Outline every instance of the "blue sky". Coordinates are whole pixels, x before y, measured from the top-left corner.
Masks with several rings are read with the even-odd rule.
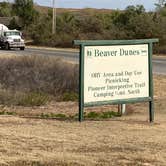
[[[144,7],[148,10],[153,10],[155,8],[154,3],[156,3],[159,1],[157,0],[55,0],[57,5],[56,5],[57,7],[68,8],[83,8],[87,7],[98,8],[117,9],[124,9],[129,5],[135,5],[140,4],[144,5]],[[51,6],[52,4],[52,0],[33,0],[38,4],[47,6]]]

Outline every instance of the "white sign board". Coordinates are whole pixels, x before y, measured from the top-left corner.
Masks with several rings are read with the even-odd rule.
[[[96,102],[108,101],[119,100],[140,98],[144,98],[149,97],[149,77],[148,44],[138,44],[134,45],[124,45],[102,46],[85,46],[84,49],[84,104]]]

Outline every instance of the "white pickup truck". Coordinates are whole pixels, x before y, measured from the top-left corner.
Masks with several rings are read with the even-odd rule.
[[[24,50],[25,49],[25,45],[24,41],[21,36],[22,36],[21,32],[17,30],[9,30],[8,27],[4,26],[6,25],[0,24],[0,47],[3,49],[10,50],[10,48],[20,48],[20,50]]]

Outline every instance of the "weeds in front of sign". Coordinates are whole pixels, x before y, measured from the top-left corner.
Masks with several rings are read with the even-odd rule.
[[[78,99],[78,93],[72,92],[67,92],[63,94],[62,97],[62,101],[77,101]]]
[[[89,119],[107,119],[115,117],[119,117],[121,115],[118,113],[113,111],[101,112],[95,112],[93,111],[88,113],[84,112],[84,118]],[[41,118],[48,119],[54,118],[57,119],[55,118],[62,119],[78,119],[78,114],[73,115],[57,114],[50,113],[49,115],[48,113],[46,114],[42,113],[40,116]]]
[[[86,114],[85,113],[85,118],[94,119],[107,119],[115,117],[119,117],[121,115],[117,112],[112,111],[109,111],[105,112],[90,112]]]
[[[1,110],[0,115],[15,115],[15,112],[2,111]]]
[[[47,112],[47,114],[43,113],[39,116],[44,119],[48,119],[51,118],[49,119],[58,118],[65,119],[68,117],[64,114],[56,114],[52,113],[48,114]]]
[[[88,118],[99,118],[100,117],[100,113],[94,112],[90,112],[87,114],[85,114],[85,117]]]

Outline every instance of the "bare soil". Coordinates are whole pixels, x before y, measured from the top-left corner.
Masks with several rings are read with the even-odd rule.
[[[122,117],[118,117],[110,119],[92,120],[85,120],[84,122],[80,123],[73,119],[68,120],[24,118],[28,116],[36,116],[42,113],[57,113],[74,114],[78,112],[78,102],[54,103],[41,107],[26,108],[22,107],[7,107],[1,106],[0,111],[13,111],[17,115],[13,116],[0,115],[0,165],[5,166],[9,165],[14,166],[28,166],[32,165],[35,166],[76,165],[83,165],[87,166],[100,165],[107,165],[142,166],[166,166],[166,93],[165,87],[166,83],[166,76],[154,76],[155,95],[155,122],[150,124],[149,121],[148,108],[148,104],[146,103],[133,104],[127,105],[127,113]],[[86,109],[87,112],[94,111],[100,111],[117,110],[117,106],[105,106]]]

